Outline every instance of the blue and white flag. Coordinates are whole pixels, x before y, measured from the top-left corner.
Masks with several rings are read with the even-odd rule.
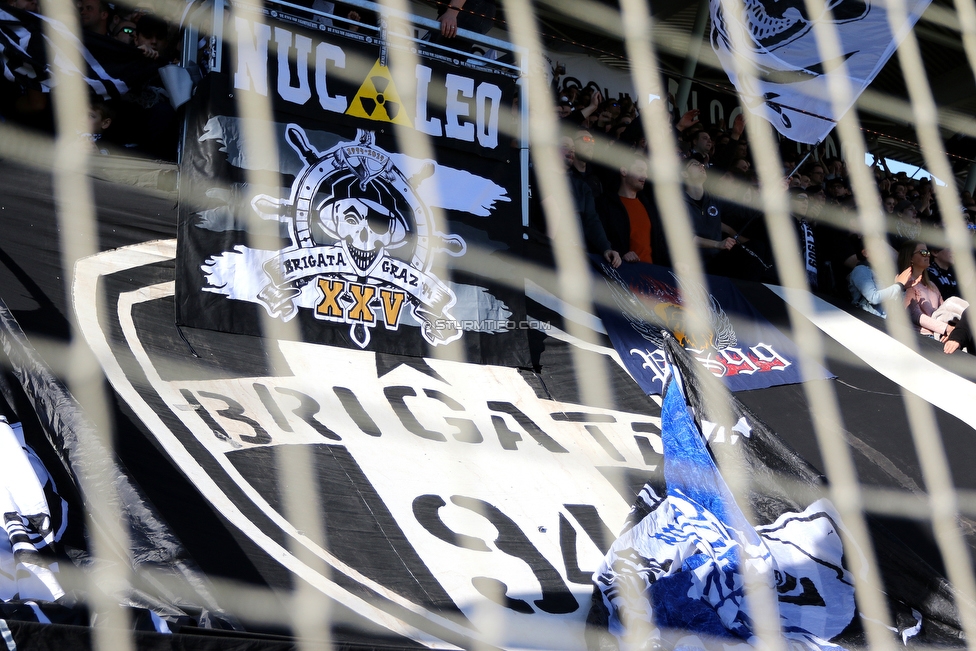
[[[712,45],[730,79],[744,98],[750,111],[768,120],[783,135],[795,141],[812,144],[821,142],[834,127],[840,116],[834,114],[827,85],[826,72],[844,63],[852,86],[851,105],[876,76],[929,4],[930,0],[906,0],[907,21],[894,32],[889,25],[886,7],[872,0],[827,0],[828,15],[809,16],[804,0],[744,0],[746,21],[727,13],[720,0],[711,0]],[[819,52],[813,30],[815,22],[831,20],[836,28],[843,53],[840,61],[824,61]],[[734,73],[732,30],[741,30],[751,47],[750,57],[758,84],[754,86]]]
[[[609,615],[609,629],[624,650],[650,648],[660,641],[665,647],[695,645],[708,647],[707,638],[731,638],[754,643],[753,621],[744,590],[743,568],[748,566],[769,578],[769,588],[777,594],[782,631],[787,640],[807,649],[838,649],[831,641],[848,627],[855,614],[853,577],[845,567],[841,520],[828,500],[821,499],[800,512],[784,512],[769,525],[752,527],[735,501],[690,414],[679,380],[672,376],[661,407],[666,497],[660,498],[649,483],[643,488],[625,532],[615,541],[594,577]],[[699,642],[688,642],[687,636],[698,637]]]

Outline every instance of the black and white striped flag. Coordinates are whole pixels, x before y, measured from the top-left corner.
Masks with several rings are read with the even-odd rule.
[[[93,92],[104,99],[118,98],[150,79],[161,64],[144,57],[138,49],[109,37],[85,33],[83,42],[62,23],[44,16],[6,6],[0,6],[0,68],[5,79],[23,86],[49,92],[54,82],[53,68],[70,75],[80,75]],[[77,48],[85,64],[82,70],[72,64],[73,57],[66,56],[65,48]]]

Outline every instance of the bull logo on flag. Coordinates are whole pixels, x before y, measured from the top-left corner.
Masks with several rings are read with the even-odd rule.
[[[735,29],[744,33],[753,50],[754,74],[761,84],[788,85],[815,80],[821,77],[826,70],[825,65],[816,55],[818,51],[812,30],[814,22],[829,20],[838,25],[863,20],[870,10],[870,4],[861,0],[835,0],[826,3],[824,14],[810,17],[803,0],[789,0],[782,2],[772,2],[768,0],[746,0],[743,21],[725,12],[719,2],[713,2],[713,47],[721,54],[730,54],[734,49],[730,30]],[[767,91],[745,92],[751,100],[749,108],[754,110],[763,105],[778,117],[773,122],[774,126],[790,129],[794,127],[789,104],[783,107],[784,94]],[[855,52],[846,52],[841,61],[849,59]]]
[[[831,104],[831,95],[826,83],[826,74],[838,69],[851,83],[851,104],[872,81],[897,48],[900,40],[916,22],[931,0],[911,0],[906,4],[907,18],[905,24],[891,27],[885,6],[865,0],[829,0],[821,14],[811,14],[802,0],[745,0],[742,13],[732,12],[719,0],[711,0],[712,46],[727,73],[750,111],[765,118],[783,135],[798,142],[812,144],[821,142],[834,127],[841,113]],[[841,54],[836,59],[826,60],[821,56],[813,27],[817,24],[827,24],[836,31]],[[740,76],[736,71],[737,48],[743,46],[751,52],[739,63],[752,72]]]
[[[747,0],[744,4],[748,22],[745,26],[755,52],[771,52],[785,47],[797,40],[807,37],[814,23],[830,16],[834,23],[845,23],[863,19],[870,10],[870,3],[862,0],[832,0],[826,3],[824,13],[813,18],[809,16],[805,2],[801,0],[772,1],[768,0]],[[721,39],[727,47],[732,47],[727,23],[723,21],[715,25],[714,38]]]

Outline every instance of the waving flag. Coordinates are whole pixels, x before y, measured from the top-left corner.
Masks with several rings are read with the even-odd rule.
[[[118,98],[152,78],[161,63],[147,58],[134,46],[122,43],[110,37],[86,32],[82,41],[61,22],[36,14],[8,6],[1,6],[0,11],[0,73],[8,80],[27,87],[49,92],[53,82],[51,71],[52,65],[68,75],[80,75],[92,92],[105,99]],[[70,57],[65,56],[62,47],[78,49],[85,64],[82,71],[72,66]],[[54,41],[44,33],[44,23],[61,37]],[[53,62],[48,59],[53,52]]]
[[[40,460],[25,444],[18,424],[16,431],[0,416],[0,475],[5,483],[0,495],[4,534],[0,534],[0,600],[7,601],[13,598],[55,601],[65,594],[59,583],[56,570],[58,564],[52,563],[50,548],[64,530],[67,503],[56,495],[53,481]],[[49,507],[48,495],[56,500],[54,511]]]
[[[844,566],[840,519],[827,499],[814,502],[801,513],[783,512],[770,526],[754,527],[747,521],[720,474],[703,437],[691,417],[679,377],[672,374],[662,405],[662,430],[666,497],[660,498],[651,485],[645,485],[626,531],[613,543],[601,569],[594,576],[610,614],[609,629],[625,649],[644,648],[648,639],[662,638],[668,648],[687,634],[750,640],[753,636],[753,619],[745,596],[743,569],[747,564],[771,579],[769,587],[777,593],[784,636],[812,648],[837,648],[828,641],[845,630],[855,615],[853,577]]]
[[[712,45],[730,79],[745,98],[750,111],[768,120],[783,135],[795,141],[812,144],[821,142],[833,128],[839,116],[833,112],[825,73],[844,62],[853,90],[851,105],[876,76],[927,7],[930,0],[907,0],[908,19],[894,34],[890,27],[885,6],[872,0],[829,0],[826,4],[830,12],[817,16],[809,16],[804,0],[744,0],[747,23],[727,13],[719,0],[711,0]],[[749,41],[754,74],[759,83],[755,87],[735,74],[733,64],[733,44],[729,33],[734,29],[741,30]],[[818,51],[813,29],[815,22],[831,20],[837,29],[843,54],[841,61],[824,61]]]

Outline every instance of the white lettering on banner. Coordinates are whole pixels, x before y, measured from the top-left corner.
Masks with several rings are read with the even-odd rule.
[[[733,347],[709,351],[706,355],[704,350],[686,349],[696,357],[694,358],[716,377],[723,377],[786,370],[792,363],[774,350],[770,344],[760,343],[749,348],[749,353],[744,353],[741,348]],[[665,353],[659,349],[635,349],[630,350],[631,355],[639,356],[643,361],[641,367],[649,370],[652,375],[652,382],[663,386],[668,376]]]
[[[428,89],[430,84],[432,71],[429,67],[418,64],[416,67],[417,87],[416,98],[416,117],[414,121],[414,125],[416,129],[428,135],[435,136],[442,136],[442,131],[441,120],[435,117],[428,117],[427,113],[428,97]]]
[[[235,16],[237,65],[234,74],[234,88],[268,96],[269,65],[276,68],[276,92],[282,100],[300,106],[306,105],[313,96],[309,67],[314,45],[314,92],[322,109],[333,113],[346,113],[349,106],[348,96],[331,93],[328,87],[329,68],[346,70],[346,54],[340,46],[332,43],[314,41],[311,37],[294,33],[285,27],[275,26],[273,36],[278,54],[269,60],[269,46],[272,36],[271,27]],[[419,63],[415,68],[416,84],[416,104],[404,109],[415,112],[413,123],[416,129],[428,135],[478,144],[489,149],[498,148],[498,127],[503,92],[499,86],[485,81],[476,84],[473,78],[457,74],[446,74],[442,93],[434,92],[435,97],[446,96],[444,111],[430,102],[433,69]]]
[[[752,428],[744,416],[733,425],[727,439],[725,426],[717,426],[716,423],[706,420],[702,420],[702,432],[706,441],[710,443],[727,443],[734,445],[738,443],[740,437],[751,438]]]
[[[442,380],[402,367],[378,377],[374,366],[361,363],[367,354],[282,341],[283,356],[294,376],[264,376],[210,381],[184,380],[169,381],[164,392],[192,408],[176,411],[193,428],[199,441],[218,455],[248,455],[265,446],[333,445],[351,455],[422,561],[465,614],[484,606],[485,595],[497,593],[510,597],[491,606],[521,617],[563,617],[563,627],[582,625],[593,573],[604,553],[596,541],[624,518],[629,503],[616,495],[606,473],[658,469],[663,459],[659,419],[637,414],[559,403],[527,395],[518,376],[509,369],[434,366]],[[557,648],[584,650],[567,635]],[[331,382],[319,372],[327,366],[337,375]]]
[[[593,577],[615,528],[625,519],[631,502],[618,489],[628,476],[660,468],[663,450],[659,417],[554,401],[535,393],[518,369],[420,358],[384,369],[372,352],[279,340],[282,376],[260,363],[253,370],[207,380],[195,372],[163,378],[159,370],[171,358],[143,344],[152,335],[133,314],[172,298],[175,285],[157,263],[175,257],[175,242],[151,243],[99,255],[80,264],[75,299],[86,338],[118,392],[192,484],[229,523],[283,570],[346,605],[358,616],[400,635],[435,647],[443,637],[452,646],[474,647],[489,643],[469,622],[484,614],[506,624],[506,648],[537,646],[536,630],[546,630],[546,648],[585,651],[585,625]],[[380,505],[383,512],[363,522],[370,526],[393,522],[397,532],[389,547],[359,560],[320,546],[273,504],[275,446],[306,446],[324,473],[344,470],[320,485],[323,505],[345,491],[367,510]],[[136,267],[157,270],[145,283],[128,287],[112,303],[122,335],[109,341],[93,308],[100,277]],[[447,619],[427,595],[373,579],[372,568],[396,567],[417,574],[420,587],[437,586],[468,620]],[[292,549],[305,549],[322,559],[328,575],[302,562]],[[155,404],[147,403],[132,381],[150,382]],[[339,585],[330,578],[340,573],[352,580]],[[415,558],[407,563],[396,556],[405,549]],[[259,341],[250,355],[263,360]],[[137,362],[123,368],[115,356]],[[399,263],[386,271],[401,277]],[[365,587],[376,599],[360,599]],[[362,284],[363,297],[375,286]],[[312,264],[310,255],[297,266]],[[342,517],[359,517],[354,509]]]
[[[445,133],[448,137],[469,142],[474,142],[474,125],[469,122],[461,124],[458,118],[470,116],[470,105],[460,100],[461,96],[474,99],[474,83],[472,79],[449,73],[446,77],[447,96],[446,101],[447,117],[445,127]]]
[[[653,376],[652,380],[655,384],[660,383],[662,387],[668,376],[669,372],[664,352],[660,349],[656,348],[652,350],[648,349],[641,350],[635,348],[630,351],[630,355],[636,355],[640,357],[644,360],[642,367],[650,370]]]
[[[779,354],[769,345],[762,342],[750,348],[751,352],[755,355],[761,366],[768,365],[772,368],[780,370],[784,369],[791,365],[791,362]]]
[[[721,356],[726,367],[735,369],[736,373],[750,375],[760,370],[759,366],[752,361],[748,356],[744,355],[740,348],[725,348],[727,349],[719,350],[717,354]]]
[[[335,68],[345,69],[345,54],[343,50],[335,45],[327,43],[321,43],[316,47],[315,72],[315,83],[320,105],[327,111],[342,113],[346,111],[348,104],[346,96],[342,95],[333,96],[329,94],[327,86],[327,62],[331,61],[335,63]]]
[[[725,377],[728,373],[728,367],[720,360],[713,358],[713,353],[709,352],[706,356],[699,356],[703,351],[690,350],[689,352],[695,353],[695,359],[701,363],[707,370],[717,377]]]
[[[481,146],[492,149],[498,146],[498,123],[501,98],[501,89],[491,84],[482,83],[477,87],[476,108],[476,120],[478,127],[478,141]],[[485,114],[488,110],[487,119]]]
[[[278,60],[278,79],[277,84],[278,94],[287,101],[301,105],[305,104],[311,97],[308,74],[308,61],[312,46],[311,38],[299,34],[294,37],[296,56],[296,74],[298,83],[297,87],[292,85],[289,61],[292,43],[292,35],[289,31],[275,26],[275,41],[277,46]]]
[[[240,17],[235,17],[235,26],[237,34],[237,69],[234,75],[234,88],[245,90],[251,90],[253,81],[253,91],[261,95],[267,96],[268,92],[267,68],[268,64],[268,46],[271,36],[270,27],[264,24],[252,23]]]

